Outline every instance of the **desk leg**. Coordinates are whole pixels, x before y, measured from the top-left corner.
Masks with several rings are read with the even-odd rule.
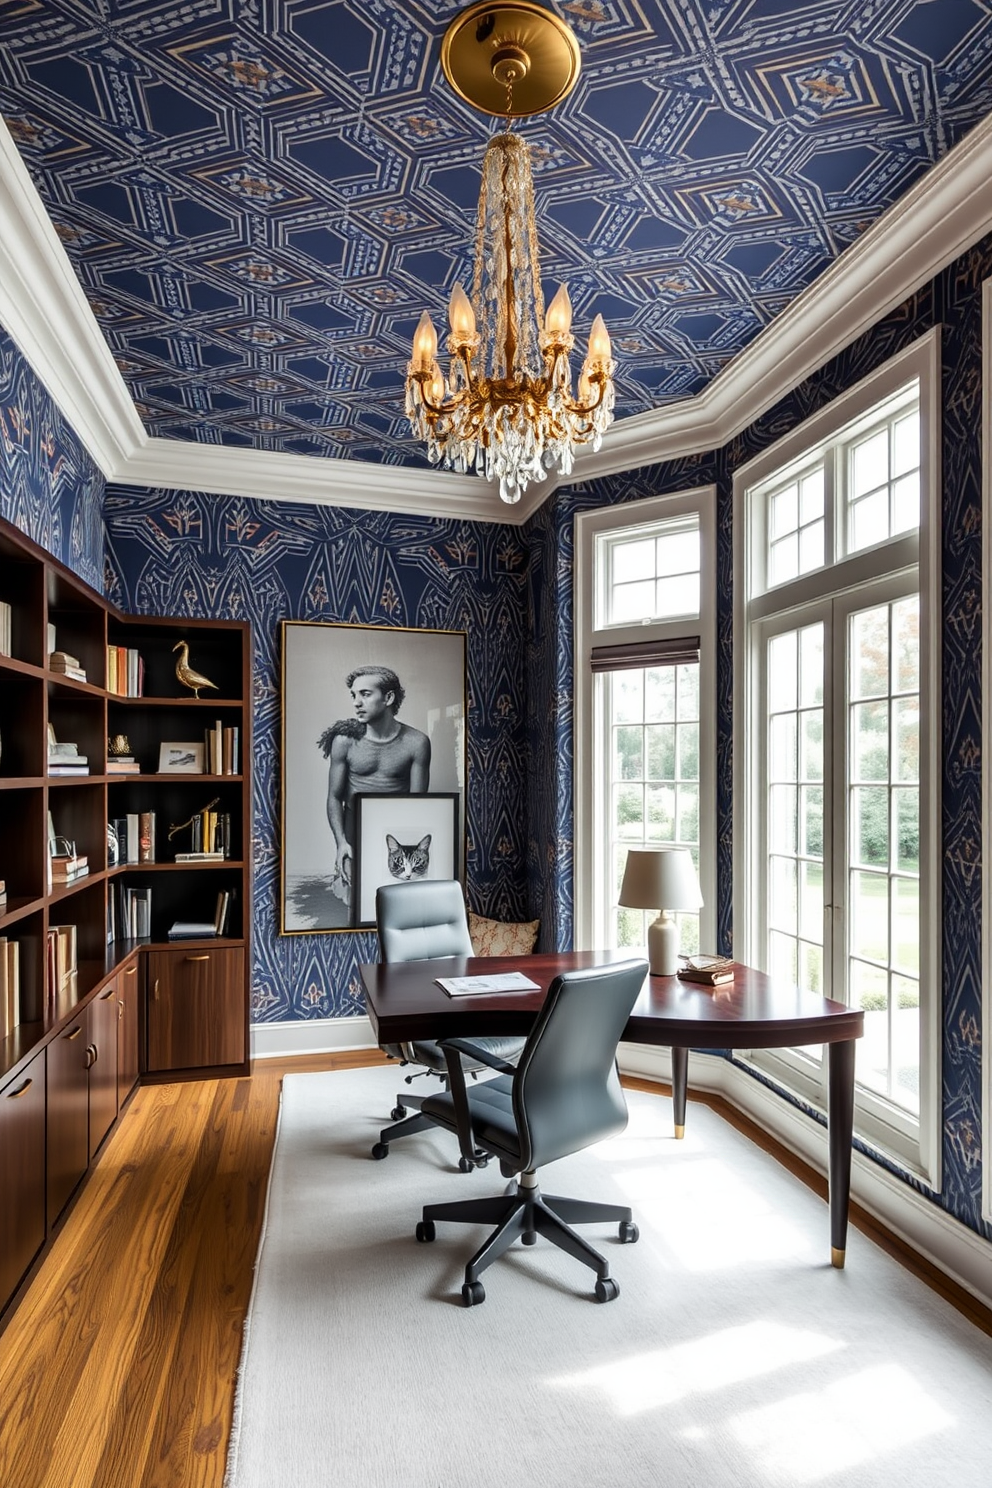
[[[841,1270],[845,1263],[851,1176],[856,1045],[854,1039],[828,1044],[828,1118],[829,1196],[831,1239],[831,1264]]]
[[[687,1092],[688,1058],[688,1048],[673,1047],[671,1051],[674,1118],[674,1137],[680,1140],[684,1138]]]

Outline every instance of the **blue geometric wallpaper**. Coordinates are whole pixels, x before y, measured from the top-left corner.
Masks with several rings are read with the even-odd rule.
[[[528,524],[534,640],[528,658],[528,697],[554,699],[554,713],[546,720],[535,702],[528,711],[534,769],[529,784],[531,843],[528,856],[532,900],[560,905],[555,943],[566,948],[571,939],[572,831],[572,758],[571,709],[574,687],[572,652],[572,532],[575,511],[713,483],[718,492],[718,792],[718,948],[732,949],[732,472],[935,325],[942,326],[942,565],[943,587],[942,707],[943,967],[943,1191],[938,1203],[965,1223],[992,1239],[992,1229],[981,1220],[981,946],[982,900],[981,853],[982,362],[981,358],[982,280],[992,275],[992,236],[978,244],[725,447],[714,452],[559,490]],[[548,778],[560,783],[556,792],[545,789]]]
[[[105,480],[4,329],[0,326],[0,514],[99,591],[103,588],[104,532],[101,511]]]
[[[467,276],[483,146],[495,124],[460,101],[439,74],[439,39],[465,0],[156,0],[23,0],[3,6],[0,108],[150,434],[200,442],[400,464],[425,462],[404,420],[401,384],[414,326],[425,307],[441,325],[452,283]],[[568,281],[580,338],[602,311],[619,365],[617,411],[621,418],[697,392],[992,108],[992,10],[981,0],[551,0],[578,36],[583,64],[576,90],[561,106],[521,126],[533,149],[545,288]]]
[[[280,768],[281,719],[279,622],[284,618],[465,631],[468,637],[468,892],[472,908],[495,919],[525,918],[526,854],[523,597],[527,558],[518,528],[300,505],[111,486],[105,502],[108,594],[129,612],[250,620],[254,642],[253,911],[252,1020],[259,1022],[320,1018],[364,1012],[356,966],[378,954],[371,933],[279,936]]]

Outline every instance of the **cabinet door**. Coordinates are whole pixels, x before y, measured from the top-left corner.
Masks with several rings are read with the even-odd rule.
[[[54,1224],[86,1170],[89,1162],[88,1117],[89,1085],[86,1028],[86,1018],[84,1013],[49,1044],[47,1052],[47,1081],[48,1103],[47,1130],[47,1208],[49,1228]]]
[[[93,1157],[116,1118],[117,1112],[117,1047],[119,1012],[117,977],[96,996],[87,1009],[90,1059],[89,1072],[89,1154]]]
[[[0,1090],[0,1309],[6,1304],[44,1242],[46,1209],[45,1176],[45,1053],[43,1049],[21,1073]]]
[[[119,989],[118,1014],[118,1107],[121,1107],[136,1083],[139,1074],[138,989],[138,965],[134,962],[120,973],[118,980]]]
[[[244,953],[241,947],[207,950],[193,948],[149,953],[147,959],[147,1027],[149,1072],[186,1069],[240,1063],[245,1059]]]

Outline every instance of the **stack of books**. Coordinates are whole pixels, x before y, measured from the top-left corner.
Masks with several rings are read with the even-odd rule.
[[[681,980],[711,987],[727,984],[734,980],[736,964],[731,958],[714,955],[698,955],[683,958],[683,965],[678,968],[676,975]]]
[[[19,970],[19,942],[2,937],[0,941],[0,1040],[6,1039],[16,1026],[23,1020],[20,997]]]
[[[79,753],[77,744],[70,742],[59,742],[49,739],[48,771],[49,775],[89,775],[88,757]]]
[[[205,731],[205,773],[231,775],[239,773],[239,727],[225,727],[219,718],[213,726]]]
[[[107,774],[135,774],[140,773],[140,764],[133,755],[114,755],[107,758]]]
[[[11,607],[8,602],[0,601],[0,655],[10,656],[12,654],[11,647],[12,643],[11,630]]]
[[[115,930],[125,939],[148,938],[151,933],[151,887],[133,888],[126,885],[118,885],[118,908],[115,918]]]
[[[88,859],[87,855],[74,855],[72,856],[53,856],[51,860],[52,880],[53,887],[72,883],[89,874]]]
[[[85,669],[81,665],[80,660],[66,652],[54,649],[48,656],[48,664],[49,670],[75,680],[87,681]]]

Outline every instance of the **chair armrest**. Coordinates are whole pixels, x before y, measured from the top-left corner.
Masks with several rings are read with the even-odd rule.
[[[488,1049],[465,1038],[438,1040],[439,1046],[446,1053],[449,1048],[468,1058],[485,1065],[499,1072],[513,1076],[516,1072],[514,1064],[508,1062]]]
[[[464,1039],[438,1040],[446,1060],[448,1077],[448,1088],[451,1096],[457,1124],[457,1131],[461,1156],[465,1161],[474,1166],[479,1159],[486,1155],[475,1147],[470,1105],[467,1094],[462,1056],[506,1070],[512,1074],[514,1069],[504,1061]]]

